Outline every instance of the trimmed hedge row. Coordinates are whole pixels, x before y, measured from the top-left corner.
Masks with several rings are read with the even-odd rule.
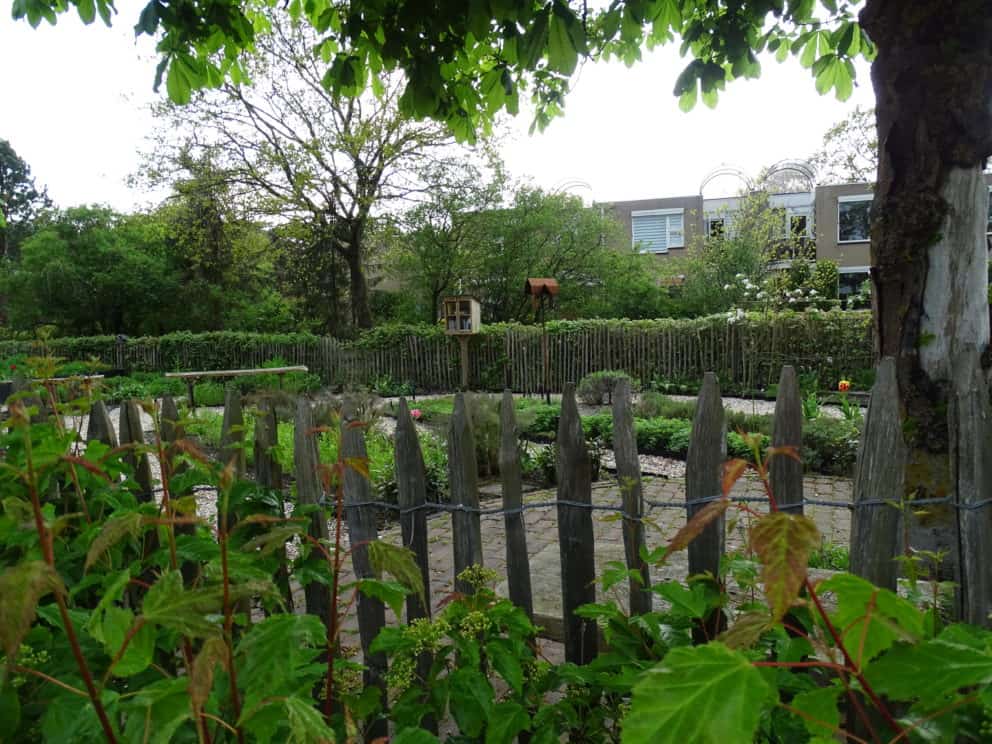
[[[548,323],[550,376],[553,391],[598,370],[621,370],[647,384],[653,380],[698,380],[704,371],[715,370],[727,387],[761,389],[777,380],[781,364],[792,363],[802,370],[817,372],[823,384],[830,385],[854,370],[872,367],[869,313],[836,311],[816,313],[755,313],[733,323],[724,315],[688,320],[663,319],[642,321],[610,320],[558,321]],[[233,332],[175,333],[163,336],[121,339],[111,336],[54,339],[46,342],[0,341],[0,358],[41,353],[44,348],[57,356],[73,360],[98,359],[114,368],[144,372],[257,367],[273,357],[308,366],[327,384],[374,386],[384,391],[405,386],[421,391],[455,389],[460,381],[458,346],[436,325],[377,327],[352,342],[305,334],[257,334]],[[533,325],[486,325],[471,341],[471,386],[495,391],[507,387],[523,392],[534,392],[542,386],[541,329]]]

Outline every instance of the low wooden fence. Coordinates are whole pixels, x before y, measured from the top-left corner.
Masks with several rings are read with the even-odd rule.
[[[873,365],[869,317],[865,312],[835,312],[749,316],[741,322],[731,322],[724,316],[686,320],[614,321],[563,321],[549,324],[548,335],[551,392],[561,392],[568,381],[577,381],[589,373],[606,369],[622,370],[645,382],[655,379],[697,381],[709,370],[714,371],[722,381],[747,388],[762,388],[776,381],[783,363],[818,373],[824,385]],[[434,327],[411,327],[373,332],[355,342],[304,334],[186,333],[154,338],[124,338],[56,339],[47,344],[55,355],[80,361],[94,357],[115,368],[151,372],[253,368],[277,358],[290,365],[305,365],[327,383],[345,387],[395,384],[411,384],[417,391],[454,390],[460,388],[460,361],[457,343]],[[470,388],[479,390],[539,393],[543,383],[541,330],[536,326],[509,325],[487,327],[470,341]],[[30,342],[0,342],[0,357],[37,351]]]
[[[643,561],[645,506],[683,509],[689,517],[722,498],[723,465],[726,459],[726,423],[717,376],[706,372],[695,413],[688,453],[684,501],[654,503],[644,499],[628,384],[622,383],[613,399],[613,443],[620,494],[616,505],[592,504],[592,461],[583,433],[572,384],[566,384],[557,436],[557,494],[555,500],[531,503],[523,501],[518,435],[511,392],[503,392],[499,461],[502,484],[502,505],[480,506],[475,443],[465,396],[458,393],[448,432],[450,504],[427,503],[425,469],[418,434],[404,399],[399,402],[395,439],[398,504],[373,500],[368,479],[348,468],[344,483],[344,502],[355,573],[359,578],[373,575],[366,545],[377,538],[379,517],[384,509],[399,517],[403,545],[413,552],[424,581],[426,596],[408,598],[406,620],[431,616],[428,512],[450,512],[454,575],[483,561],[480,516],[498,514],[505,518],[508,597],[564,643],[566,660],[585,664],[598,653],[599,636],[595,622],[575,613],[579,606],[596,600],[595,542],[593,538],[593,511],[608,509],[620,513],[626,564],[641,580],[630,579],[629,611],[642,614],[652,608],[649,566]],[[868,412],[852,503],[823,503],[804,497],[802,465],[789,457],[773,458],[769,476],[778,509],[800,514],[808,503],[852,509],[851,570],[883,587],[895,589],[902,544],[904,511],[894,500],[894,478],[899,477],[899,429],[892,424],[897,406],[895,364],[888,358],[880,364]],[[527,509],[556,507],[561,565],[562,616],[535,616],[524,513]],[[312,407],[301,399],[296,410],[294,471],[300,504],[322,503],[324,496],[317,474],[318,462]],[[771,445],[800,447],[803,418],[795,369],[786,365],[781,369]],[[370,643],[386,622],[382,602],[361,596],[356,610],[369,683],[383,684],[385,658],[370,653]],[[688,574],[717,573],[724,553],[725,525],[722,516],[709,524],[688,546]],[[957,615],[988,620],[989,594],[974,590],[975,583],[988,581],[988,564],[964,569]],[[255,427],[256,477],[276,487],[280,480],[268,454],[275,441],[274,412],[263,414],[270,424]],[[356,408],[346,401],[341,422],[341,455],[346,458],[366,457],[364,428],[356,425]],[[989,540],[987,501],[961,504],[943,499],[957,510],[962,533]],[[226,405],[222,457],[236,459],[244,455],[237,443],[242,422],[240,396],[231,393]],[[305,610],[325,619],[330,602],[329,587],[314,582],[305,589]],[[329,538],[326,518],[314,517],[308,531],[318,541]],[[122,420],[122,439],[136,440],[130,421],[136,413],[129,406]],[[106,437],[105,415],[93,415],[94,437]],[[469,593],[473,587],[456,580],[455,589]],[[729,496],[732,500],[761,501],[758,497]],[[137,480],[144,484],[149,476],[141,471]]]

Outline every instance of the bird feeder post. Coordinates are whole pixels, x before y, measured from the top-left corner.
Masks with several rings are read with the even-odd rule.
[[[481,326],[481,306],[477,299],[469,296],[455,296],[443,298],[443,315],[442,319],[446,334],[458,338],[460,348],[461,390],[469,390],[469,374],[470,370],[469,347],[470,337],[479,333]]]
[[[556,280],[552,278],[530,278],[525,281],[524,293],[530,296],[536,314],[542,330],[541,341],[543,370],[542,385],[545,402],[550,404],[550,363],[549,346],[546,328],[546,307],[559,292],[559,286]]]

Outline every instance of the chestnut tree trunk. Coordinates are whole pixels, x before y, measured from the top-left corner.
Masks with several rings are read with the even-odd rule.
[[[976,488],[967,470],[981,469],[989,458],[987,402],[962,415],[964,396],[981,386],[986,402],[989,334],[986,227],[989,195],[982,171],[992,151],[992,0],[868,0],[859,20],[879,50],[872,66],[879,144],[879,171],[872,211],[871,248],[876,355],[895,358],[903,434],[908,452],[903,494],[892,494],[892,499],[960,498],[962,488]],[[942,578],[961,581],[961,565],[978,557],[962,554],[959,532],[960,511],[948,505],[906,509],[905,531],[913,548],[943,552]],[[992,509],[982,509],[983,518],[992,520]],[[990,481],[978,478],[979,488],[989,487]]]

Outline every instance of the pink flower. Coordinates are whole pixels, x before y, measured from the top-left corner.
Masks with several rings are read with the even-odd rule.
[[[410,412],[411,417],[416,420],[422,419],[422,411],[419,409],[412,409]]]

